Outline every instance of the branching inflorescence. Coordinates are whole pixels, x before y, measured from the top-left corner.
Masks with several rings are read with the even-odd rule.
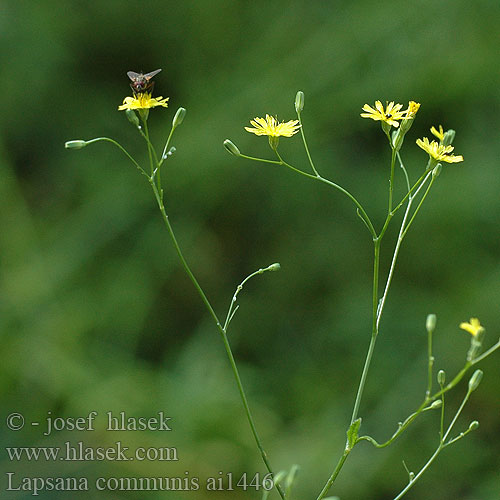
[[[360,435],[361,424],[360,411],[363,395],[376,345],[380,323],[393,277],[402,242],[441,172],[443,163],[456,163],[464,161],[462,156],[453,154],[454,131],[432,127],[431,132],[437,140],[417,139],[416,144],[428,154],[428,161],[416,180],[412,183],[400,152],[405,137],[411,127],[420,107],[419,103],[410,100],[407,109],[400,103],[376,101],[374,106],[364,104],[362,116],[379,122],[391,148],[387,210],[383,224],[378,230],[363,206],[353,194],[339,184],[323,176],[314,163],[307,143],[302,120],[304,105],[304,92],[298,91],[295,100],[297,119],[280,122],[277,117],[267,114],[265,118],[255,117],[245,130],[258,136],[267,136],[274,158],[270,159],[246,155],[229,139],[224,140],[224,146],[228,152],[239,158],[287,168],[305,178],[325,184],[349,198],[370,236],[373,246],[372,316],[368,348],[355,397],[350,421],[346,427],[346,444],[336,464],[318,495],[317,500],[323,499],[331,489],[351,451],[363,440],[378,448],[389,446],[424,412],[440,409],[439,440],[435,451],[417,473],[408,470],[408,483],[393,499],[398,500],[417,482],[443,449],[459,440],[478,427],[478,421],[473,421],[468,428],[453,437],[452,432],[459,416],[482,377],[482,371],[477,369],[473,372],[462,402],[449,423],[445,425],[445,394],[456,386],[472,368],[500,347],[500,340],[481,354],[485,330],[476,318],[460,324],[460,328],[471,334],[471,345],[467,353],[463,367],[447,384],[444,370],[439,370],[437,374],[438,389],[433,389],[434,373],[433,336],[436,326],[436,315],[430,314],[426,319],[428,361],[425,391],[422,401],[404,421],[399,423],[391,437],[381,442],[368,435]],[[107,137],[68,141],[65,146],[69,149],[79,149],[96,142],[109,142],[121,150],[138,170],[147,178],[165,225],[181,264],[195,288],[221,336],[249,425],[273,486],[283,500],[289,500],[297,469],[296,465],[287,473],[283,471],[275,473],[258,433],[227,334],[231,321],[238,310],[237,297],[248,280],[267,271],[277,271],[280,267],[278,262],[248,275],[237,288],[231,300],[225,321],[222,323],[188,264],[177,239],[165,207],[161,173],[165,161],[176,151],[171,145],[173,133],[185,118],[186,110],[180,107],[173,118],[171,128],[160,155],[150,140],[148,125],[149,109],[156,107],[168,107],[168,98],[152,98],[152,83],[149,78],[144,92],[134,91],[133,97],[126,97],[118,109],[125,111],[128,119],[138,131],[146,143],[149,167],[143,167],[119,142]],[[299,167],[284,159],[278,150],[280,137],[291,138],[299,132],[301,136],[308,163],[307,169]],[[380,265],[382,242],[389,226],[398,212],[402,213],[396,242],[393,247],[388,273],[380,284]],[[403,175],[406,188],[397,201],[394,185],[397,164]],[[269,496],[269,488],[264,488],[264,500]],[[158,71],[140,76],[154,76]]]

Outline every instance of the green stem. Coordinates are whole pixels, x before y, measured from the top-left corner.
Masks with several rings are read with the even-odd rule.
[[[498,342],[481,355],[473,359],[471,362],[472,365],[477,363],[479,362],[491,354],[500,347],[500,339]]]
[[[432,340],[433,330],[429,328],[428,333],[428,370],[428,381],[426,393],[426,398],[429,398],[432,391],[432,387],[433,371],[434,358],[432,352]]]
[[[428,461],[415,477],[411,480],[408,484],[393,500],[399,500],[412,488],[415,483],[430,466],[437,457],[444,447],[440,444]]]
[[[335,468],[330,477],[321,491],[316,500],[320,500],[324,498],[335,481],[343,466],[351,450],[346,447]]]
[[[154,172],[154,167],[152,151],[153,148],[149,138],[149,132],[148,130],[147,119],[142,119],[144,131],[144,137],[145,137],[148,149],[148,154],[150,166],[150,170],[152,176]],[[159,170],[157,173],[158,177],[159,175]]]
[[[148,174],[145,171],[123,146],[116,141],[110,138],[106,137],[99,137],[86,141],[88,145],[89,144],[96,142],[109,142],[120,149],[131,161],[139,171],[147,177],[149,178]]]
[[[383,312],[385,303],[392,280],[393,275],[402,242],[406,233],[407,227],[406,223],[410,212],[413,200],[427,180],[426,176],[420,177],[422,181],[412,196],[410,191],[404,199],[408,199],[408,203],[401,224],[397,242],[394,251],[389,272],[383,294],[380,300],[378,298],[379,278],[380,256],[380,247],[382,239],[395,212],[392,209],[392,191],[394,172],[394,166],[397,153],[393,150],[391,161],[391,169],[389,203],[388,213],[382,229],[378,236],[374,236],[374,255],[373,278],[372,303],[372,331],[370,342],[357,392],[352,414],[351,419],[351,424],[358,418],[359,410],[366,383],[367,378],[373,355],[378,334],[381,317]],[[405,422],[406,426],[423,410],[428,401],[425,401],[415,414]],[[361,439],[367,439],[377,446],[383,448],[370,437]],[[404,429],[400,428],[396,434],[390,441],[392,441]],[[427,196],[428,189],[423,197]],[[413,221],[415,214],[414,215],[409,223]],[[421,202],[416,211],[421,207]],[[430,171],[426,175],[431,175]]]
[[[470,396],[471,390],[469,389],[454,417],[448,427],[447,431],[441,438],[438,446],[433,454],[422,468],[400,493],[393,500],[400,500],[414,485],[417,481],[430,466],[444,448],[456,440],[457,439],[452,440],[448,443],[445,442],[447,438],[455,424]],[[464,433],[460,438],[466,434]]]
[[[392,149],[391,158],[391,169],[390,173],[389,192],[389,196],[388,213],[392,212],[393,195],[394,187],[394,179],[395,163],[397,154],[396,150],[392,147],[392,142],[391,145]]]
[[[252,433],[265,465],[269,473],[274,474],[256,429],[246,396],[236,364],[226,333],[209,301],[190,268],[184,256],[178,243],[164,206],[163,201],[153,178],[150,178],[150,183],[152,188],[166,227],[173,243],[176,251],[184,269],[189,278],[195,287],[210,315],[216,324],[222,339],[233,373],[244,408]],[[275,485],[282,499],[285,500],[285,495],[280,485]]]
[[[383,295],[380,301],[380,306],[377,312],[377,330],[378,332],[379,325],[389,289],[391,284],[395,268],[401,245],[409,227],[413,221],[421,206],[423,201],[427,195],[432,184],[433,178],[422,199],[409,222],[406,224],[414,198],[425,184],[426,181],[431,172],[429,172],[413,195],[410,196],[408,200],[408,204],[401,224],[397,242],[395,248]],[[381,233],[383,235],[387,227],[387,220]],[[388,219],[390,222],[390,212],[388,215]]]
[[[297,113],[300,126],[300,131],[307,156],[312,169],[316,177],[321,177],[316,169],[311,156],[306,140],[305,135],[303,129],[301,118],[301,114],[298,110]]]
[[[160,168],[163,162],[166,158],[168,147],[170,143],[175,128],[176,127],[172,126],[162,153],[162,155],[158,164]]]
[[[365,386],[368,373],[373,355],[374,350],[378,333],[378,323],[377,319],[378,315],[378,289],[379,273],[380,251],[381,239],[376,239],[374,242],[374,255],[373,278],[372,303],[372,332],[369,346],[362,373],[353,409],[351,420],[351,424],[358,418],[358,414],[361,401]]]
[[[372,223],[364,208],[356,198],[348,191],[339,185],[327,179],[316,173],[316,175],[311,174],[297,168],[283,160],[276,149],[276,154],[279,159],[279,161],[256,158],[241,154],[240,156],[250,160],[274,164],[285,166],[293,171],[310,179],[318,181],[328,185],[343,193],[345,195],[355,204],[359,212],[361,218],[370,232],[373,238],[376,238],[376,232]]]
[[[150,140],[149,136],[149,132],[147,122],[147,118],[143,118],[144,131],[143,135],[147,143],[148,148],[148,152],[151,170],[151,176],[156,175],[157,185],[159,195],[162,200],[163,198],[163,191],[161,183],[161,173],[160,164],[157,157],[156,152]],[[154,167],[155,163],[157,166],[156,170]]]
[[[414,190],[418,187],[424,178],[431,172],[430,170],[426,170],[411,188],[401,200],[397,206],[391,211],[392,215],[394,215],[401,207],[412,194]]]
[[[430,190],[435,180],[435,176],[432,176],[431,181],[428,186],[424,194],[409,222],[408,223],[402,236],[404,238],[409,228],[413,222],[422,205]],[[419,188],[425,184],[425,180],[424,180]],[[431,171],[428,175],[432,175]],[[418,190],[414,193],[417,194]]]

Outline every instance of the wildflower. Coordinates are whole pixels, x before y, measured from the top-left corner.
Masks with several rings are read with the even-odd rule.
[[[403,104],[394,104],[394,100],[387,104],[385,110],[380,100],[375,101],[375,109],[366,103],[362,108],[365,113],[361,113],[361,117],[370,118],[376,121],[381,121],[388,124],[390,126],[398,127],[400,123],[396,120],[401,120],[407,117],[407,111],[401,111]]]
[[[266,135],[270,137],[278,137],[282,136],[286,137],[290,137],[296,133],[300,127],[298,120],[291,120],[287,122],[278,122],[277,118],[271,116],[266,114],[266,118],[256,118],[249,122],[256,128],[244,127],[247,131],[255,134],[259,136]]]
[[[405,110],[406,114],[405,119],[410,119],[414,118],[416,114],[420,107],[420,103],[414,102],[416,101],[409,101],[408,107],[406,111]]]
[[[433,125],[430,130],[432,134],[436,137],[442,142],[444,139],[444,131],[442,126],[440,124],[439,126],[439,130],[437,130]]]
[[[461,329],[462,329],[468,332],[474,337],[476,337],[480,332],[484,330],[479,321],[477,318],[472,318],[471,317],[470,322],[463,322],[459,325]]]
[[[408,108],[403,112],[405,113],[402,120],[401,125],[398,130],[393,132],[392,143],[393,147],[396,152],[399,151],[403,143],[404,137],[411,127],[413,123],[416,114],[420,107],[420,103],[413,101],[409,101]],[[390,125],[388,125],[383,122],[383,126],[390,128]]]
[[[429,142],[429,138],[425,137],[422,139],[417,139],[416,144],[424,150],[429,154],[431,158],[437,161],[443,161],[449,163],[455,163],[463,161],[463,156],[459,155],[456,156],[452,154],[454,147],[450,145],[439,144],[435,141]]]
[[[150,93],[140,93],[133,97],[125,97],[122,105],[118,107],[118,110],[143,110],[152,108],[158,106],[168,107],[168,103],[169,97],[165,98],[159,97],[152,98]]]

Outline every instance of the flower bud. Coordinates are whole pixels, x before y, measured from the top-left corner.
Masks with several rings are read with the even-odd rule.
[[[140,125],[139,119],[135,111],[131,109],[126,109],[125,114],[130,123],[137,127],[141,126]]]
[[[186,114],[186,109],[181,107],[177,110],[177,111],[173,119],[172,125],[173,129],[182,124]]]
[[[270,271],[279,271],[280,269],[280,264],[278,263],[274,263],[267,268]]]
[[[401,123],[400,128],[402,136],[408,132],[412,125],[416,114],[420,107],[420,103],[413,101],[409,101],[408,108],[406,111],[406,116]]]
[[[70,141],[67,141],[65,144],[65,148],[68,149],[80,149],[84,148],[87,144],[87,142],[83,140],[74,140]]]
[[[403,142],[405,133],[403,131],[401,127],[392,132],[392,141],[393,149],[397,152],[401,149]]]
[[[437,318],[435,314],[430,314],[427,316],[426,323],[426,330],[430,333],[431,333],[435,330]]]
[[[225,140],[224,140],[223,144],[226,150],[230,153],[238,157],[242,155],[237,147],[231,140],[227,139]]]
[[[297,113],[299,113],[303,110],[304,106],[304,99],[305,97],[303,92],[302,91],[298,91],[296,95],[295,102],[295,108]]]
[[[442,165],[443,164],[439,163],[433,168],[432,175],[434,177],[438,177],[440,174],[442,169]]]
[[[445,132],[442,143],[443,145],[447,146],[452,144],[454,140],[456,132],[452,129],[450,129]]]
[[[173,145],[169,150],[169,151],[164,153],[163,156],[164,159],[168,158],[168,157],[173,155],[176,151],[176,149]]]
[[[469,431],[471,431],[475,430],[479,427],[479,423],[476,419],[475,421],[472,421],[469,426]]]
[[[478,386],[481,381],[483,374],[482,370],[477,369],[474,373],[469,381],[469,391],[471,392],[475,390]]]
[[[482,348],[482,343],[485,331],[484,328],[480,327],[475,335],[471,337],[471,344],[467,354],[467,361],[471,361],[475,359],[480,352]]]
[[[433,402],[430,407],[432,409],[437,409],[441,407],[442,405],[442,400],[437,400]]]
[[[439,385],[442,386],[445,384],[446,376],[445,371],[440,369],[437,375],[437,380]]]

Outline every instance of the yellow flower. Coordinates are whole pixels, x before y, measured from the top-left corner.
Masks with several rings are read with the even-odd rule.
[[[460,324],[460,328],[468,332],[475,337],[483,330],[483,328],[480,324],[479,320],[476,318],[472,318],[471,317],[470,322],[463,322]]]
[[[437,130],[433,125],[430,130],[432,134],[436,137],[442,142],[444,139],[444,131],[442,126],[440,124],[439,126],[439,130]]]
[[[387,104],[385,110],[380,100],[375,101],[375,109],[366,103],[362,108],[365,113],[361,113],[361,117],[370,118],[376,121],[382,121],[391,126],[398,127],[400,123],[396,120],[401,120],[407,117],[406,115],[407,111],[401,111],[403,104],[394,104],[394,100]]]
[[[459,155],[456,156],[452,154],[454,147],[450,145],[446,146],[439,144],[435,141],[429,142],[429,138],[425,137],[422,139],[417,139],[416,141],[417,145],[427,152],[430,156],[432,158],[437,161],[443,161],[449,163],[455,163],[463,161],[463,156]]]
[[[156,98],[152,98],[150,93],[140,93],[133,97],[126,97],[124,100],[122,105],[118,107],[118,110],[128,110],[126,109],[135,110],[147,109],[159,106],[168,107],[168,97],[164,99],[161,96]]]
[[[259,136],[266,135],[270,137],[278,137],[282,136],[286,137],[290,137],[296,133],[300,127],[298,120],[291,120],[287,122],[278,122],[277,118],[271,116],[266,114],[266,118],[256,118],[249,122],[256,128],[244,127],[247,131],[255,134]]]
[[[414,118],[421,105],[418,103],[414,101],[409,101],[408,107],[406,111],[405,110],[406,114],[405,119]]]

